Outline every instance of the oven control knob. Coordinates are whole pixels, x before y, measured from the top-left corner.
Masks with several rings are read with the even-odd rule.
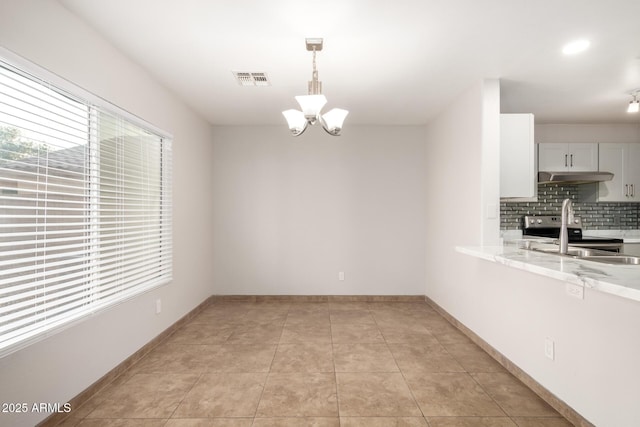
[[[539,218],[537,221],[538,224],[541,224],[542,222],[541,218],[540,220]]]

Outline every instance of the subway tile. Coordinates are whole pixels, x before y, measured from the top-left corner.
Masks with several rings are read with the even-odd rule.
[[[551,215],[560,213],[561,205],[564,198],[568,197],[573,199],[576,215],[582,217],[584,229],[639,229],[640,204],[636,203],[612,202],[600,203],[583,201],[594,190],[582,185],[569,185],[545,184],[538,187],[538,202],[504,202],[500,203],[501,213],[500,227],[504,230],[517,229],[522,229],[521,218],[525,215]]]

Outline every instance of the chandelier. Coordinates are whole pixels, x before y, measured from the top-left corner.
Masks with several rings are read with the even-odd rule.
[[[637,97],[640,92],[640,88],[632,93],[633,99],[629,104],[628,107],[627,112],[630,113],[638,113],[640,110],[640,101],[638,101]]]
[[[313,65],[312,80],[308,82],[308,95],[296,96],[295,99],[299,104],[302,111],[292,109],[281,112],[287,121],[289,128],[293,136],[299,136],[307,129],[308,125],[314,125],[319,122],[325,131],[333,136],[339,136],[344,121],[349,111],[338,108],[334,108],[321,116],[321,110],[327,102],[326,98],[322,93],[322,82],[318,80],[318,74],[316,66],[316,52],[321,51],[323,47],[323,38],[306,38],[306,49],[313,52]]]

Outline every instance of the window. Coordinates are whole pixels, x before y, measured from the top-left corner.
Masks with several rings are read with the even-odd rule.
[[[78,88],[57,87],[4,61],[0,61],[0,356],[5,355],[90,314],[170,281],[172,272],[171,217],[171,140],[166,134]],[[37,69],[39,77],[47,73]]]

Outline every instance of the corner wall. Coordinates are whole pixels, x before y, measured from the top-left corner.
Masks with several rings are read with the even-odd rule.
[[[426,137],[428,166],[427,171],[427,183],[441,182],[441,185],[428,185],[427,189],[426,244],[426,295],[459,320],[473,329],[466,321],[469,301],[465,288],[477,280],[469,269],[463,267],[468,261],[468,257],[455,252],[455,246],[491,244],[495,242],[499,233],[499,219],[487,219],[487,206],[498,202],[499,175],[494,165],[499,165],[499,149],[495,153],[495,134],[499,135],[499,108],[494,108],[499,101],[499,88],[496,81],[479,81],[427,125]],[[485,128],[497,126],[497,131]],[[486,138],[490,143],[484,144]]]
[[[212,145],[211,126],[186,107],[144,71],[125,57],[55,1],[29,0],[2,0],[0,7],[0,43],[6,48],[159,127],[174,135],[173,149],[174,161],[173,182],[174,279],[171,284],[149,292],[98,314],[74,326],[0,360],[0,402],[64,403],[82,391],[211,295],[211,233],[212,200],[210,196]],[[13,414],[1,413],[0,421],[1,426],[31,426],[50,415],[45,413]],[[155,299],[162,299],[162,313],[155,315]]]
[[[483,144],[489,144],[488,155],[495,141],[485,139],[482,127],[493,122],[486,114],[499,114],[482,106],[493,102],[482,98],[496,96],[495,91],[486,90],[486,82],[480,82],[460,97],[427,126],[428,183],[440,176],[452,176],[443,186],[431,185],[427,186],[426,295],[550,391],[595,425],[629,427],[636,426],[640,416],[640,382],[629,379],[640,378],[640,334],[637,324],[640,313],[640,303],[595,291],[586,287],[583,301],[566,295],[564,282],[454,252],[455,245],[479,246],[485,242],[480,230],[487,229],[485,203],[480,195],[492,195],[494,178],[488,168],[497,160],[482,156]],[[555,361],[548,360],[544,354],[545,337],[555,341]]]
[[[299,295],[424,295],[424,284],[426,184],[425,179],[424,127],[396,126],[364,126],[346,125],[340,137],[330,137],[318,126],[311,127],[301,137],[291,137],[283,121],[282,126],[214,127],[213,190],[211,194],[214,200],[214,285],[216,294]],[[337,280],[340,271],[345,272],[345,281]]]

